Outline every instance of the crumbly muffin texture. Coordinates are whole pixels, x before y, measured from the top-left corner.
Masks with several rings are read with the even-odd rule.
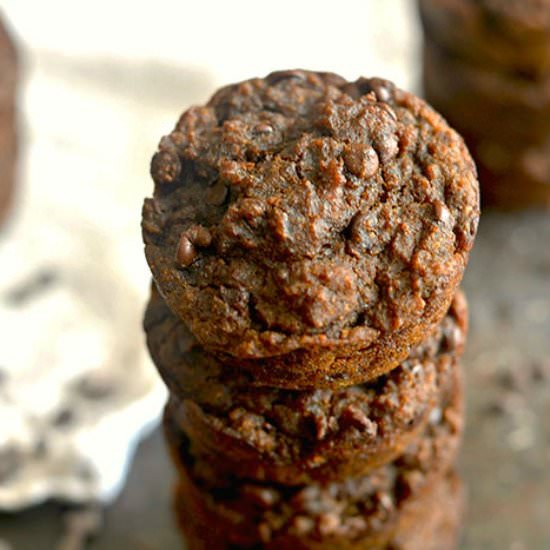
[[[195,460],[189,453],[187,440],[166,414],[164,420],[170,448],[185,488],[182,496],[187,513],[186,524],[197,523],[219,529],[229,547],[233,544],[242,548],[304,548],[351,548],[354,543],[360,542],[366,547],[385,546],[405,508],[449,472],[455,459],[462,430],[462,389],[459,370],[446,402],[432,411],[426,432],[396,460],[372,471],[368,475],[326,484],[311,484],[300,487],[289,487],[241,482],[223,476],[206,461]]]
[[[367,346],[381,336],[420,323],[430,301],[445,299],[448,307],[461,276],[477,229],[479,202],[475,167],[460,137],[423,101],[384,80],[373,78],[348,82],[334,74],[289,70],[222,88],[204,107],[192,107],[181,116],[173,132],[162,139],[150,166],[155,185],[154,196],[144,202],[142,227],[147,259],[163,297],[206,348],[241,357],[260,358],[304,348],[327,348],[357,344]]]

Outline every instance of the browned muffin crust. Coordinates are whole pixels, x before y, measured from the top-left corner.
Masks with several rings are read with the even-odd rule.
[[[158,294],[154,290],[145,318],[148,345],[156,365],[172,392],[169,408],[172,419],[189,437],[195,454],[200,454],[220,471],[228,470],[238,477],[287,484],[299,484],[314,481],[329,481],[359,474],[391,460],[405,449],[425,426],[430,411],[448,390],[466,336],[467,312],[465,297],[459,292],[455,298],[448,314],[435,333],[413,351],[410,357],[394,370],[370,383],[339,389],[295,391],[253,386],[249,374],[222,365],[200,347],[182,323],[173,316]]]
[[[147,259],[162,296],[205,348],[239,358],[266,358],[265,369],[279,369],[278,375],[314,361],[323,376],[362,381],[391,369],[443,318],[462,276],[477,227],[479,212],[475,168],[461,138],[424,102],[381,79],[361,79],[350,84],[337,75],[288,70],[223,88],[203,107],[193,107],[184,113],[172,133],[162,139],[151,166],[155,187],[154,198],[145,200],[142,225]],[[364,360],[346,360],[356,351]]]
[[[16,162],[16,97],[17,67],[17,59],[14,45],[0,17],[0,224],[4,221],[13,198]]]
[[[550,3],[545,0],[418,0],[421,18],[426,35],[441,47],[472,64],[496,68],[511,76],[533,81],[548,74],[550,70]]]
[[[210,535],[225,543],[224,547],[280,549],[385,547],[398,530],[400,517],[409,506],[428,492],[450,469],[455,459],[462,427],[462,394],[458,369],[451,400],[444,408],[435,409],[425,434],[399,458],[365,476],[327,484],[314,484],[297,487],[239,482],[219,475],[206,461],[195,460],[190,456],[185,437],[171,424],[169,416],[165,416],[165,426],[171,450],[181,474],[180,508],[182,527],[200,532],[209,531]]]

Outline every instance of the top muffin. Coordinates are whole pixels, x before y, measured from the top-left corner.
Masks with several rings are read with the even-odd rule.
[[[302,349],[347,349],[365,347],[426,322],[439,322],[445,313],[464,270],[477,227],[479,212],[478,187],[474,165],[461,139],[425,102],[384,80],[363,78],[351,83],[334,74],[294,71],[274,73],[220,89],[204,107],[192,107],[182,115],[172,133],[162,138],[150,167],[155,186],[154,196],[144,202],[142,225],[146,256],[158,288],[171,308],[187,325],[205,349],[244,358],[270,357]]]

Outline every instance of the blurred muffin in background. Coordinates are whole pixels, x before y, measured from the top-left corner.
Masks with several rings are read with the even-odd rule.
[[[538,206],[550,207],[550,2],[537,0],[418,0],[424,32],[424,54],[423,85],[426,98],[464,137],[478,166],[484,204],[510,209]]]
[[[13,194],[16,160],[16,130],[15,126],[16,106],[17,60],[16,49],[0,16],[0,224],[5,220]]]

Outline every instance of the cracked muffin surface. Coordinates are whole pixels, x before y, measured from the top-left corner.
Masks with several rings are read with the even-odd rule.
[[[396,352],[388,355],[392,367],[444,317],[461,278],[477,227],[479,212],[478,186],[474,166],[461,138],[423,101],[384,80],[373,78],[348,82],[334,74],[287,70],[220,89],[204,107],[192,107],[181,116],[173,132],[162,139],[150,166],[155,185],[154,196],[144,202],[142,226],[147,259],[164,300],[206,349],[241,358],[271,357],[296,351],[366,349],[380,341]],[[401,334],[405,343],[391,340]]]

